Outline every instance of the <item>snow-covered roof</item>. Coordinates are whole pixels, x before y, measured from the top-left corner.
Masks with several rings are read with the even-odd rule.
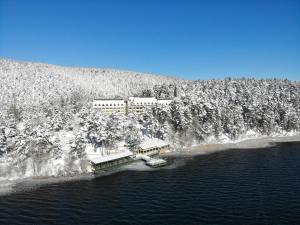
[[[138,97],[130,96],[129,99],[157,99],[154,97],[150,97],[140,96]]]
[[[140,103],[146,103],[151,102],[156,103],[157,101],[158,100],[154,97],[129,97],[129,102]]]
[[[118,159],[123,158],[130,156],[131,156],[134,154],[130,151],[122,151],[124,152],[114,153],[109,155],[94,157],[90,156],[88,157],[91,162],[95,164],[99,164],[101,163],[110,161]]]
[[[124,101],[124,99],[120,98],[114,98],[110,99],[106,98],[96,98],[98,99],[94,99],[94,101],[105,101],[118,100]]]
[[[94,99],[94,103],[124,103],[125,101],[126,100],[120,99]]]
[[[172,100],[168,100],[164,99],[166,100],[157,100],[157,103],[161,105],[169,105],[170,104]]]
[[[156,101],[159,103],[163,103],[168,104],[173,100],[169,99],[160,99]]]
[[[160,147],[163,147],[168,145],[168,143],[160,139],[156,138],[151,138],[153,139],[147,139],[143,141],[140,145],[140,148],[145,149]]]

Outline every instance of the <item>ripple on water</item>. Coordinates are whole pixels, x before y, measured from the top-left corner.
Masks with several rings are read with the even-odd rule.
[[[162,170],[145,169],[137,164],[130,167],[125,167],[113,174],[99,177],[92,179],[77,180],[70,182],[57,182],[44,185],[40,183],[22,183],[25,191],[0,197],[0,224],[33,224],[37,223],[52,224],[191,224],[300,224],[300,188],[299,177],[300,171],[299,162],[300,156],[299,143],[285,143],[263,149],[253,149],[233,150],[206,155],[181,158],[173,157],[169,159],[172,164]]]

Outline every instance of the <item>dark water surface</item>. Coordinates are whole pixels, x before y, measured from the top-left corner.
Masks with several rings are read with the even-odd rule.
[[[282,143],[270,148],[258,149],[231,150],[189,158],[173,158],[175,164],[184,160],[185,164],[173,169],[163,169],[152,171],[124,171],[108,176],[94,179],[46,185],[34,190],[0,197],[0,224],[155,224],[176,224],[180,225],[191,224],[300,224],[300,142],[293,142],[289,143]]]

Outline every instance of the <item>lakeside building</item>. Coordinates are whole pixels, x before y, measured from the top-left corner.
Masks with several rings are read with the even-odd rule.
[[[103,156],[93,157],[94,156],[89,156],[88,159],[91,164],[92,167],[91,172],[96,172],[98,171],[110,169],[133,161],[133,154],[131,151],[127,150],[125,151],[124,151],[107,155]]]
[[[139,114],[144,113],[146,108],[148,107],[152,107],[158,105],[169,105],[172,100],[158,100],[154,97],[129,97],[128,100],[118,99],[95,99],[93,103],[93,108],[101,110],[104,114],[109,115],[113,113],[117,113],[126,114],[130,113]]]
[[[170,149],[170,145],[166,142],[160,139],[154,138],[150,138],[152,139],[147,139],[142,142],[138,148],[136,152],[137,154],[141,154],[149,156],[163,153]]]
[[[145,164],[151,167],[158,167],[166,165],[167,161],[158,157],[158,155],[162,154],[170,149],[170,145],[166,142],[160,139],[154,138],[146,139],[133,151],[124,146],[120,146],[115,149],[111,149],[110,151],[103,151],[100,149],[95,149],[92,145],[88,145],[85,150],[87,159],[87,171],[91,173],[96,173],[102,171],[107,171],[132,162],[137,160],[141,160],[145,161]]]

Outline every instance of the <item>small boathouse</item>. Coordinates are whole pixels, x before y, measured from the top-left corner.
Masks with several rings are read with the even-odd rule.
[[[133,161],[133,157],[132,159],[133,153],[130,151],[122,151],[124,152],[120,152],[108,155],[97,157],[90,157],[89,160],[91,164],[93,167],[94,172],[101,170],[105,170],[111,168],[116,167],[120,165],[125,164],[129,162]]]
[[[153,155],[160,154],[166,151],[170,148],[169,144],[164,141],[160,139],[154,138],[150,139],[147,139],[142,142],[138,148],[136,152],[138,154],[148,155],[149,156]]]

